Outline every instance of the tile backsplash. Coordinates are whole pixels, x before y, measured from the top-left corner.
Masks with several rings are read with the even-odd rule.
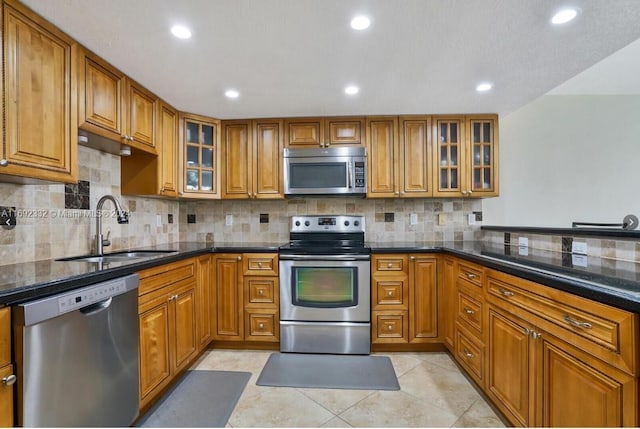
[[[218,201],[180,202],[180,239],[184,241],[205,240],[216,242],[244,241],[249,242],[287,242],[289,233],[289,218],[294,215],[341,214],[353,214],[365,216],[366,231],[365,236],[367,241],[404,241],[409,242],[430,241],[434,242],[472,240],[479,238],[479,225],[468,225],[468,214],[482,211],[482,200],[456,199],[396,199],[316,198],[296,198],[276,201]],[[417,214],[417,223],[411,226],[409,218],[411,213]],[[393,222],[385,222],[385,214],[394,213]],[[445,225],[438,225],[438,218],[442,213],[446,219]],[[195,216],[195,224],[184,221],[190,214]],[[261,215],[263,219],[268,215],[269,223],[260,223]],[[226,225],[227,216],[232,216],[232,225]]]
[[[99,198],[106,194],[113,194],[130,213],[129,224],[119,225],[113,215],[113,207],[111,201],[104,204],[103,234],[110,232],[111,246],[105,250],[111,251],[134,247],[174,242],[179,240],[179,223],[167,224],[167,214],[179,217],[179,202],[150,198],[120,196],[120,157],[80,146],[78,150],[79,174],[79,185],[52,184],[48,185],[19,185],[0,182],[0,206],[16,207],[17,225],[12,229],[0,228],[0,265],[84,254],[91,252],[95,236],[96,220],[95,208]],[[161,215],[161,226],[157,226],[157,215]]]
[[[288,240],[290,216],[301,214],[356,214],[365,216],[367,241],[441,242],[479,239],[480,234],[479,225],[468,225],[468,214],[482,211],[482,200],[456,199],[375,199],[335,198],[301,198],[265,201],[256,200],[238,201],[178,201],[155,198],[122,196],[120,186],[120,157],[81,146],[78,148],[79,170],[79,183],[75,185],[54,184],[34,185],[19,185],[0,182],[0,207],[16,207],[17,225],[12,229],[0,227],[0,265],[86,254],[93,252],[96,224],[96,203],[105,193],[115,196],[130,214],[129,224],[121,225],[116,222],[112,203],[108,201],[104,204],[103,235],[110,234],[111,245],[106,251],[185,241],[234,242],[284,242]],[[417,214],[417,223],[411,226],[409,217],[411,213]],[[227,214],[232,217],[232,225],[226,226]],[[446,219],[444,225],[439,225],[439,215]]]

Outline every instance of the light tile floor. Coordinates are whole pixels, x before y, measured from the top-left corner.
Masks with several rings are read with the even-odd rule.
[[[286,388],[256,386],[256,380],[272,351],[226,350],[209,350],[191,368],[197,370],[251,371],[252,375],[226,427],[504,427],[503,423],[460,371],[447,353],[380,353],[376,355],[390,356],[401,387],[401,391],[382,391]]]

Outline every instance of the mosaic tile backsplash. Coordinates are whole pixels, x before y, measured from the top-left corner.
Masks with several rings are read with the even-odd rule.
[[[289,234],[289,220],[292,215],[353,214],[365,216],[366,231],[365,236],[367,241],[433,242],[470,240],[479,239],[479,225],[468,225],[468,215],[473,212],[481,212],[482,206],[481,200],[456,199],[392,199],[318,198],[298,198],[276,201],[253,201],[180,202],[180,239],[184,241],[205,240],[216,242],[287,242]],[[409,217],[411,213],[417,214],[417,223],[411,226]],[[182,222],[191,215],[195,215],[195,223]],[[226,226],[226,215],[232,216],[232,226]],[[447,218],[443,226],[438,223],[440,214]],[[385,222],[385,213],[388,219],[392,213],[393,221]],[[261,214],[263,222],[268,214],[269,223],[261,223]]]
[[[127,248],[174,242],[179,240],[179,223],[168,224],[168,214],[179,217],[179,203],[175,201],[147,198],[120,196],[120,157],[80,146],[78,150],[79,174],[79,183],[75,185],[54,184],[48,185],[21,185],[0,183],[0,206],[16,206],[17,224],[13,229],[0,228],[0,265],[86,254],[93,250],[96,224],[95,208],[99,198],[106,194],[113,194],[130,213],[130,224],[120,225],[112,215],[114,209],[110,201],[104,204],[103,235],[110,231],[111,246],[105,251],[113,251]],[[161,226],[157,226],[157,215],[161,215]]]

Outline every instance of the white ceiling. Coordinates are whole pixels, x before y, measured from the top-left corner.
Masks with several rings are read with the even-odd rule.
[[[640,0],[242,0],[22,0],[28,5],[92,50],[180,110],[226,119],[235,118],[325,115],[496,112],[504,116],[536,98],[640,37]],[[579,17],[571,23],[554,27],[548,22],[553,12],[569,3],[582,8]],[[194,35],[189,41],[174,39],[168,28],[177,22],[190,26]],[[370,29],[355,33],[349,26],[350,18],[359,13],[372,17]],[[473,89],[480,81],[492,81],[495,86],[491,92],[480,94]],[[360,86],[360,93],[349,98],[342,89],[350,83]],[[241,91],[239,99],[225,99],[223,92],[232,87]]]

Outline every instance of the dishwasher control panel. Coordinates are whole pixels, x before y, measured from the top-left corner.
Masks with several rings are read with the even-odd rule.
[[[127,290],[124,279],[117,280],[91,287],[85,288],[63,295],[58,298],[58,306],[60,313],[64,313],[78,309],[94,303],[102,301],[110,297],[123,293]]]

